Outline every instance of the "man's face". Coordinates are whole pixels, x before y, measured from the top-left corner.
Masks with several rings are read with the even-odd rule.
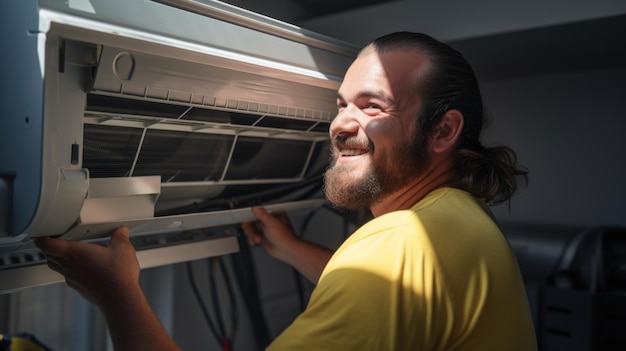
[[[338,93],[338,105],[339,111],[330,128],[333,155],[330,166],[325,175],[325,189],[327,198],[336,205],[350,209],[368,207],[406,186],[410,180],[417,178],[429,161],[427,139],[418,130],[418,116],[422,105],[415,84],[426,64],[426,60],[419,53],[408,51],[394,51],[381,54],[369,50],[360,55],[348,70]]]

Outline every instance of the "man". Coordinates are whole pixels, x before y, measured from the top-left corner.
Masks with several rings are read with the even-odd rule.
[[[484,148],[479,141],[483,118],[483,109],[478,84],[470,66],[458,52],[426,35],[403,32],[384,36],[366,46],[348,70],[338,93],[338,114],[330,128],[333,158],[325,177],[326,196],[336,205],[352,209],[368,207],[375,217],[349,237],[335,253],[297,239],[284,217],[270,215],[261,208],[253,209],[260,221],[261,232],[251,222],[242,226],[251,244],[261,243],[270,254],[292,265],[317,284],[306,309],[268,348],[276,350],[536,350],[535,336],[524,288],[515,258],[488,209],[487,202],[508,201],[518,188],[518,177],[526,181],[526,171],[516,165],[515,153],[506,147]],[[125,227],[113,232],[110,248],[43,238],[37,243],[49,258],[49,265],[66,276],[67,282],[100,308],[107,318],[116,349],[176,349],[152,313],[137,283],[139,269]]]

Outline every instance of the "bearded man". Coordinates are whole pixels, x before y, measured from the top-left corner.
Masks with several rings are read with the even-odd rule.
[[[326,197],[336,205],[350,209],[368,208],[375,217],[356,231],[334,252],[298,239],[285,216],[269,214],[262,208],[252,209],[260,221],[243,224],[243,228],[251,244],[261,244],[271,255],[292,265],[316,285],[306,310],[269,346],[269,350],[430,350],[532,351],[537,348],[530,310],[516,259],[486,204],[509,201],[527,175],[525,169],[517,165],[515,153],[508,147],[484,147],[479,140],[483,124],[483,106],[477,79],[462,54],[424,34],[400,32],[378,38],[364,48],[350,67],[338,92],[338,113],[330,128],[333,158],[325,177]],[[139,272],[127,229],[121,227],[113,234],[110,248],[95,248],[85,243],[69,243],[41,238],[37,244],[49,257],[51,267],[65,274],[68,282],[101,308],[107,318],[116,349],[176,350],[176,346],[162,329],[151,311],[136,281]],[[90,256],[97,256],[106,263],[124,262],[126,268],[110,272]],[[74,268],[66,257],[79,255],[89,262]],[[97,283],[93,276],[114,282],[112,287]]]

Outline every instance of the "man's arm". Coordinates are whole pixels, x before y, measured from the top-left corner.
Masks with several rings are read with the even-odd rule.
[[[180,350],[164,329],[148,303],[139,284],[139,266],[134,248],[130,242],[128,227],[119,227],[113,233],[108,247],[82,242],[72,242],[64,240],[48,238],[35,239],[35,243],[47,257],[49,267],[63,275],[68,285],[77,290],[80,294],[99,308],[107,320],[115,351],[136,350]]]
[[[251,210],[259,220],[258,222],[248,222],[243,224],[242,228],[247,237],[250,244],[253,245],[261,244],[271,256],[280,260],[292,266],[313,283],[317,283],[323,270],[334,252],[321,246],[299,239],[295,234],[287,216],[284,214],[271,214],[261,207],[256,207]]]

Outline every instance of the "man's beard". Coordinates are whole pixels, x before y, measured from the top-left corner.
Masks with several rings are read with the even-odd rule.
[[[407,185],[410,180],[419,176],[429,162],[429,155],[425,137],[420,134],[413,139],[411,143],[402,145],[391,151],[389,155],[378,156],[378,163],[372,162],[366,172],[357,172],[350,170],[351,164],[337,164],[338,155],[332,155],[330,164],[324,176],[324,188],[327,199],[336,205],[351,210],[355,210],[363,208],[368,208],[385,197]]]

